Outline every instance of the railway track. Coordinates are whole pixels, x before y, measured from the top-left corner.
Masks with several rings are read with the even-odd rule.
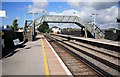
[[[120,58],[118,54],[120,53],[108,50],[110,51],[108,52],[106,52],[106,49],[101,49],[100,47],[100,49],[96,47],[94,47],[90,45],[85,44],[77,41],[71,40],[68,41],[68,39],[57,36],[51,35],[45,35],[45,36],[49,41],[53,41],[51,42],[50,42],[53,47],[65,63],[73,74],[74,75],[80,75],[97,76],[104,76],[109,77],[116,76],[118,75],[120,70],[118,69],[120,68],[118,63]],[[61,52],[61,47],[63,48]],[[63,50],[64,49],[66,50]],[[67,51],[69,52],[66,52]],[[73,57],[70,57],[71,56]]]

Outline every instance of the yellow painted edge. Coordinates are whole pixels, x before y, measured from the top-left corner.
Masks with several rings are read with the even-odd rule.
[[[46,54],[45,52],[43,40],[41,38],[42,46],[42,51],[44,59],[44,64],[45,72],[47,77],[50,77],[49,69],[48,66]]]

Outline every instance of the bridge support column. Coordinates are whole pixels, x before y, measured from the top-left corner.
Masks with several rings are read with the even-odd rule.
[[[87,29],[85,27],[81,27],[81,36],[87,38]]]
[[[85,32],[85,38],[87,38],[87,30],[88,29],[84,28]]]
[[[35,41],[36,38],[35,35],[36,37],[35,32],[35,22],[33,20],[33,25],[32,36],[32,41]]]
[[[79,36],[84,37],[85,33],[84,31],[84,27],[81,27],[81,35]]]
[[[26,40],[28,38],[26,37],[27,31],[27,20],[25,20],[24,30],[23,34],[24,38],[22,39]]]
[[[33,41],[33,36],[34,38],[33,33],[33,27],[31,26],[30,26],[32,22],[31,20],[27,20],[25,21],[24,34],[24,40],[27,39],[29,40],[27,41]],[[36,28],[34,28],[34,29],[35,29]]]

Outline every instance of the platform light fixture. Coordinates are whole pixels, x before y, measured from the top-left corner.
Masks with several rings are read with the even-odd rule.
[[[32,14],[33,18],[33,34],[32,32],[33,41],[35,41],[35,14],[39,14],[36,12],[31,12],[27,14]]]
[[[94,13],[93,13],[91,17],[93,17],[92,20],[93,27],[94,29],[94,39],[96,37],[95,33],[95,29],[96,19],[96,15],[99,15]]]

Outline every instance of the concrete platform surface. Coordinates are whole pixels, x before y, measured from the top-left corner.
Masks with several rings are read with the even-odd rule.
[[[77,39],[90,41],[95,42],[106,44],[115,46],[119,46],[120,48],[120,41],[115,41],[104,39],[98,39],[90,38],[80,37],[76,37],[69,35],[67,35],[57,34],[55,35],[67,37],[69,36],[69,37]]]
[[[2,61],[2,74],[5,75],[45,75],[44,65],[43,61],[42,48],[41,41],[39,40],[33,42],[29,42],[24,45],[27,45],[23,48],[19,48],[16,50],[14,51],[17,51],[15,54],[7,58],[2,59],[3,63]]]
[[[37,40],[33,42],[31,41],[32,42],[27,42],[25,45],[25,47],[16,49],[14,54],[6,58],[3,58],[2,61],[2,75],[67,75],[67,74],[64,68],[65,66],[63,67],[58,59],[53,52],[53,51],[50,46],[46,39],[42,35],[38,35],[37,38]]]
[[[43,38],[44,46],[47,58],[48,62],[48,65],[50,70],[50,74],[53,75],[71,75],[70,71],[68,70],[64,64],[64,63],[57,59],[59,59],[59,58],[54,50],[53,51],[50,45],[44,37],[43,35]]]

